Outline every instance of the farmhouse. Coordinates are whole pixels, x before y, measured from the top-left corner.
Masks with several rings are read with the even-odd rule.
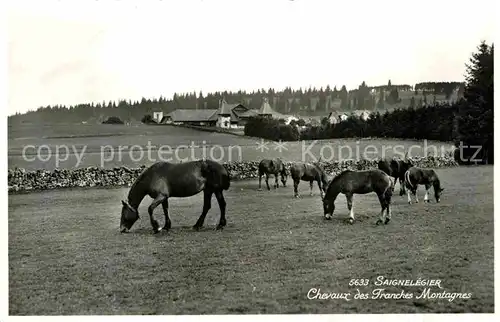
[[[269,103],[267,98],[264,98],[263,101],[262,105],[257,114],[262,117],[267,117],[281,119],[285,119],[288,117],[286,116],[273,110]]]
[[[163,119],[163,112],[161,111],[157,111],[153,113],[153,119],[158,123],[160,123]]]
[[[218,109],[204,109],[200,110],[194,109],[178,109],[166,115],[164,123],[183,124],[203,126],[211,126],[223,128],[234,128],[243,127],[249,117],[257,115],[257,111],[249,109],[241,104],[229,104],[224,100],[220,100]]]

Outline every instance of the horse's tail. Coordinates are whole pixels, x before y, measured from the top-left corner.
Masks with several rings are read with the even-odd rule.
[[[224,173],[226,174],[222,174],[221,181],[223,190],[228,190],[230,186],[230,177],[229,173]]]
[[[390,199],[392,196],[394,188],[395,183],[389,175],[386,175],[386,179],[387,178],[389,183],[385,189],[383,193],[383,195]]]
[[[410,181],[410,170],[407,170],[405,173],[404,177],[405,179],[405,184],[406,184],[411,188],[413,189],[413,186]]]

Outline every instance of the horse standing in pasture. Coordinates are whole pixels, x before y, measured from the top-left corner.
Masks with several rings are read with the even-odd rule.
[[[348,208],[350,213],[349,221],[352,225],[354,221],[353,200],[353,194],[365,194],[373,192],[377,194],[382,209],[379,218],[375,224],[380,225],[383,221],[386,225],[391,219],[391,200],[394,188],[394,183],[386,173],[378,169],[370,169],[372,170],[357,171],[347,170],[342,172],[331,181],[326,192],[323,202],[324,213],[325,219],[331,220],[335,207],[335,201],[340,192],[346,196]],[[386,216],[384,218],[384,212],[386,212]]]
[[[259,164],[258,170],[259,180],[259,190],[261,190],[261,184],[262,176],[265,175],[265,182],[269,191],[270,187],[268,182],[270,175],[274,175],[275,179],[275,183],[274,187],[277,188],[279,187],[278,178],[279,174],[281,176],[281,180],[283,187],[286,187],[287,177],[287,172],[285,167],[281,159],[277,158],[278,159],[263,159]]]
[[[143,199],[147,195],[154,199],[148,209],[150,220],[154,233],[158,233],[161,229],[158,223],[153,217],[153,210],[161,204],[164,212],[165,222],[163,229],[167,230],[171,228],[171,222],[168,211],[168,197],[190,197],[204,191],[204,203],[202,213],[193,228],[199,230],[202,226],[208,211],[211,207],[211,198],[214,193],[220,208],[220,219],[217,229],[222,229],[226,224],[225,212],[226,208],[226,202],[222,192],[230,188],[230,177],[226,169],[219,163],[209,160],[201,160],[177,164],[165,162],[158,162],[149,167],[138,177],[130,188],[127,201],[122,200],[122,207],[120,227],[121,232],[129,231],[139,217],[138,208]]]
[[[301,180],[310,182],[310,195],[313,195],[312,191],[314,182],[317,181],[320,192],[322,198],[328,186],[328,179],[326,174],[323,169],[319,164],[319,160],[315,163],[303,163],[301,162],[293,163],[290,168],[290,173],[294,183],[294,195],[297,199],[299,197],[298,186]]]
[[[436,172],[432,169],[428,169],[413,167],[406,171],[405,176],[405,183],[407,190],[408,199],[408,203],[411,204],[411,200],[410,191],[414,196],[416,200],[415,202],[418,203],[418,197],[416,194],[418,185],[425,185],[426,193],[424,197],[424,202],[430,202],[428,192],[432,185],[434,189],[434,195],[437,203],[439,203],[442,192],[445,188],[441,188],[440,180]]]
[[[405,188],[404,180],[404,176],[407,170],[413,166],[412,161],[407,159],[407,154],[405,154],[404,160],[392,159],[393,160],[385,159],[381,159],[378,163],[378,169],[382,170],[391,177],[394,178],[394,186],[399,179],[400,189],[400,196],[402,196],[406,193]]]

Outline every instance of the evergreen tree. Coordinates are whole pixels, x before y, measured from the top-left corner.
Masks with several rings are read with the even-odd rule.
[[[423,106],[423,100],[421,97],[418,102],[417,108],[422,108]]]
[[[341,100],[341,109],[345,109],[349,107],[347,106],[351,104],[348,103],[348,93],[345,85],[343,85],[339,93],[339,97]]]
[[[464,92],[464,100],[460,106],[457,122],[458,132],[458,141],[463,141],[463,145],[478,145],[482,147],[479,155],[475,157],[485,163],[493,163],[493,69],[494,45],[489,46],[483,41],[478,47],[478,52],[474,53],[470,59],[470,64],[466,64],[466,84]],[[463,150],[464,157],[471,157],[477,150],[472,148]],[[459,142],[455,143],[459,146]]]
[[[415,98],[416,97],[412,96],[410,102],[410,106],[408,107],[412,108],[415,108]]]

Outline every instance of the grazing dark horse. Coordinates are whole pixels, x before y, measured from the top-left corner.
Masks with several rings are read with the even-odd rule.
[[[411,200],[410,191],[414,195],[416,200],[415,202],[418,203],[418,198],[416,194],[418,185],[425,185],[426,193],[424,197],[424,202],[430,202],[428,195],[429,188],[430,189],[432,185],[434,189],[434,195],[437,203],[439,203],[442,191],[445,189],[441,187],[440,181],[436,173],[433,169],[426,169],[415,167],[411,167],[405,174],[405,183],[407,190],[408,199],[408,203],[411,204]]]
[[[173,197],[189,197],[197,194],[201,191],[204,191],[204,203],[201,215],[193,228],[197,230],[201,228],[208,211],[211,207],[211,198],[214,193],[220,208],[220,219],[217,229],[222,229],[226,224],[225,212],[226,208],[226,203],[223,194],[223,190],[229,189],[230,183],[230,176],[224,167],[218,163],[210,160],[200,160],[177,164],[165,162],[157,162],[144,171],[135,181],[131,187],[129,192],[127,201],[122,201],[122,210],[120,226],[121,232],[125,232],[131,229],[133,225],[139,217],[138,208],[144,197],[147,195],[154,199],[148,209],[151,224],[155,233],[160,232],[159,224],[153,217],[153,212],[155,208],[161,204],[163,208],[165,219],[165,223],[163,229],[167,230],[171,228],[171,222],[168,212],[168,198]]]
[[[294,184],[294,195],[297,199],[299,197],[298,186],[301,180],[310,182],[310,195],[312,196],[312,191],[314,182],[317,181],[321,196],[323,199],[323,194],[326,190],[328,185],[328,179],[326,174],[320,165],[319,166],[319,161],[313,164],[311,163],[304,163],[300,162],[291,164],[290,171]]]
[[[413,166],[412,161],[407,159],[406,154],[404,160],[392,159],[391,160],[387,159],[381,159],[378,163],[378,169],[382,170],[391,177],[394,178],[394,186],[399,179],[400,189],[400,196],[402,196],[406,193],[405,188],[404,180],[404,176],[407,170]]]
[[[375,192],[378,197],[382,208],[380,217],[376,223],[378,225],[383,222],[386,224],[391,220],[391,200],[394,187],[394,183],[386,173],[377,169],[357,171],[347,170],[341,173],[332,180],[329,185],[323,200],[324,215],[326,219],[331,220],[335,207],[335,201],[338,195],[342,193],[346,195],[347,203],[350,214],[349,222],[352,224],[354,222],[353,199],[353,194],[365,194]],[[387,213],[384,219],[384,210]]]
[[[278,178],[279,174],[281,176],[281,180],[283,187],[286,187],[287,176],[287,172],[285,167],[281,159],[277,158],[278,159],[263,159],[259,164],[258,170],[259,178],[259,190],[261,190],[261,184],[262,176],[265,175],[265,182],[269,191],[270,187],[268,182],[270,175],[274,175],[275,179],[275,183],[274,187],[277,188],[279,187]]]

